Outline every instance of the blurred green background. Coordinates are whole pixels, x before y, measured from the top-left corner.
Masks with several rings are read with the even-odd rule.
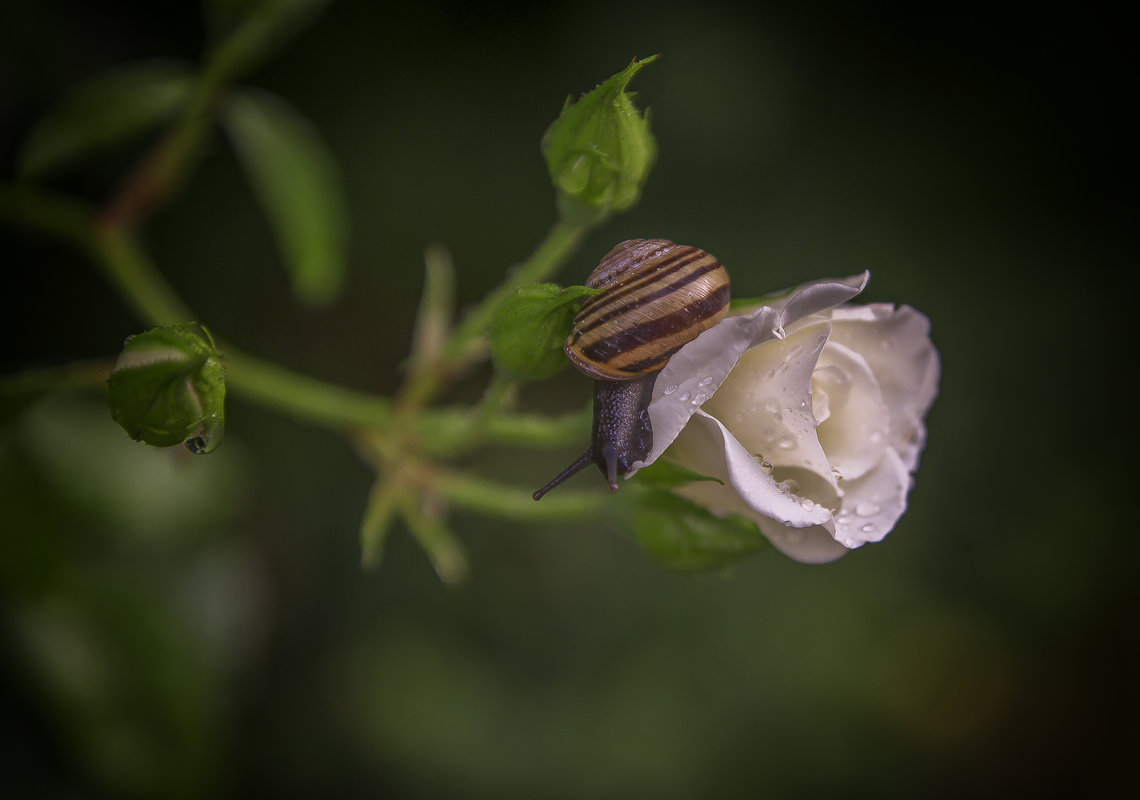
[[[473,303],[529,252],[556,218],[538,140],[565,100],[649,53],[665,55],[635,79],[640,105],[650,105],[661,156],[638,209],[608,222],[560,277],[577,283],[617,240],[655,235],[708,248],[730,268],[739,297],[871,268],[866,300],[910,303],[930,315],[945,371],[910,509],[890,538],[825,567],[799,565],[769,550],[720,575],[676,576],[655,565],[617,526],[510,524],[461,515],[456,523],[474,567],[466,583],[445,588],[405,532],[395,531],[379,573],[361,572],[356,532],[371,474],[343,440],[232,397],[225,443],[209,457],[146,449],[125,439],[97,394],[67,393],[4,414],[0,429],[0,596],[3,629],[0,698],[0,792],[10,797],[486,797],[1119,796],[1139,791],[1137,533],[1126,509],[1130,392],[1117,382],[1134,364],[1122,275],[1135,264],[1136,201],[1123,153],[1136,145],[1123,111],[1135,101],[1135,61],[1122,22],[1094,6],[1019,15],[988,5],[927,8],[837,4],[422,3],[397,6],[342,0],[250,80],[285,97],[318,125],[342,166],[352,215],[351,272],[344,295],[324,312],[294,302],[269,231],[227,145],[216,136],[187,191],[148,225],[143,239],[165,274],[214,330],[259,355],[330,380],[383,394],[396,387],[421,283],[423,247],[441,241],[455,255],[461,303]],[[33,121],[80,79],[129,60],[198,57],[204,32],[197,4],[23,0],[0,9],[0,179],[11,180],[20,143]],[[2,228],[4,371],[110,356],[141,327],[85,260],[59,245]],[[472,463],[530,489],[578,452],[489,451]],[[591,389],[569,372],[523,391],[523,407],[555,413],[581,408]],[[53,184],[98,200],[132,159],[120,153]],[[477,398],[486,373],[456,387],[454,403]]]

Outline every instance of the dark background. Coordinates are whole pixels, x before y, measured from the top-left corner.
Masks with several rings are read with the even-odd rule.
[[[356,530],[371,474],[342,440],[232,397],[225,444],[206,459],[151,451],[126,441],[95,394],[53,396],[4,419],[0,432],[0,588],[3,618],[0,779],[20,796],[750,797],[755,796],[1119,796],[1138,790],[1136,532],[1125,478],[1131,471],[1132,310],[1124,270],[1134,265],[1135,46],[1123,22],[1095,5],[1014,14],[995,4],[923,8],[838,4],[429,3],[397,7],[340,1],[250,81],[283,96],[317,124],[342,167],[352,215],[351,274],[343,297],[319,313],[293,302],[271,236],[223,138],[215,136],[190,187],[148,226],[143,239],[165,274],[211,327],[254,353],[333,381],[386,394],[398,384],[428,243],[443,242],[455,256],[461,303],[474,302],[544,236],[556,212],[537,143],[564,101],[645,55],[665,56],[635,79],[640,104],[650,106],[661,154],[640,206],[597,232],[560,278],[576,283],[617,240],[656,235],[710,249],[731,269],[737,296],[756,295],[809,279],[873,270],[865,300],[907,302],[929,314],[945,371],[910,509],[891,537],[825,567],[806,567],[768,551],[723,573],[688,578],[663,571],[617,526],[512,524],[460,514],[455,521],[474,568],[464,585],[444,588],[405,531],[395,531],[379,573],[360,571]],[[79,80],[127,60],[199,57],[204,31],[197,5],[51,0],[6,4],[0,14],[0,176],[10,181],[20,143],[33,121]],[[81,256],[2,228],[4,362],[17,369],[113,355],[139,324]],[[574,454],[492,450],[472,460],[477,468],[529,487]],[[523,392],[524,407],[555,412],[581,407],[590,388],[568,373]],[[52,184],[93,199],[105,196],[131,157],[122,153]],[[454,402],[476,398],[484,373],[456,388]]]

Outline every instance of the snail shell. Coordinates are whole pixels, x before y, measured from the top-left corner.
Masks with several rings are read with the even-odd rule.
[[[715,257],[702,250],[661,239],[635,239],[622,242],[610,251],[586,280],[586,286],[605,290],[588,301],[576,317],[563,349],[577,369],[596,379],[592,447],[535,495],[535,500],[592,462],[599,465],[612,491],[618,491],[617,476],[629,474],[633,463],[645,458],[652,446],[652,432],[647,410],[656,376],[676,351],[724,318],[728,311],[730,288],[728,273]]]
[[[587,287],[604,289],[603,293],[590,299],[573,322],[573,330],[563,348],[578,370],[596,379],[626,381],[659,371],[677,350],[726,316],[729,300],[729,276],[716,257],[700,249],[660,239],[636,239],[623,242],[609,252],[585,282]]]

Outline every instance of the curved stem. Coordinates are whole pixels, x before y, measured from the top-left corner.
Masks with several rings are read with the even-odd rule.
[[[571,256],[591,229],[590,226],[570,224],[559,220],[553,227],[539,246],[521,266],[507,277],[505,281],[487,295],[459,324],[451,337],[445,352],[452,359],[462,356],[472,340],[480,338],[503,303],[520,288],[529,284],[540,282],[552,276]]]
[[[222,345],[221,350],[227,370],[227,385],[249,399],[266,407],[323,425],[339,429],[365,428],[382,429],[389,426],[392,417],[390,404],[385,398],[349,389],[298,373],[246,354],[227,345]]]

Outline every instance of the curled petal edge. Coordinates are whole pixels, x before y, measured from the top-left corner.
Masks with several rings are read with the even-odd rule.
[[[648,410],[654,434],[653,446],[644,461],[636,462],[627,477],[632,477],[638,469],[653,464],[676,438],[692,416],[718,389],[744,352],[767,341],[784,337],[786,327],[806,316],[851,300],[865,288],[870,276],[869,271],[840,279],[822,279],[803,284],[771,302],[742,315],[728,317],[683,347],[673,356],[657,378]]]

